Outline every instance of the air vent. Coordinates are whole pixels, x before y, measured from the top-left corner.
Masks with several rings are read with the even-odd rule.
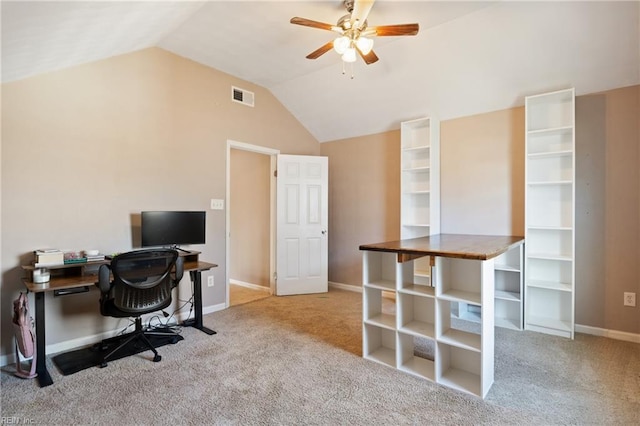
[[[240,103],[247,106],[254,107],[254,93],[249,91],[232,86],[232,101]]]

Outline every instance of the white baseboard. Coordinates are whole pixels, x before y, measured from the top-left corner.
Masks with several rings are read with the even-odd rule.
[[[329,282],[329,287],[331,287],[348,291],[359,292],[357,293],[362,293],[362,286],[359,286],[341,283],[333,282]],[[395,292],[389,291],[382,291],[382,297],[390,299],[395,300]]]
[[[46,346],[45,352],[47,355],[60,353],[80,348],[94,344],[108,338],[115,336],[124,327],[118,327],[113,330],[64,341],[52,344]],[[10,354],[4,354],[0,356],[0,366],[4,366],[16,363],[15,355],[13,352]],[[226,309],[225,303],[203,307],[203,315]],[[187,319],[189,311],[175,314],[177,322],[181,322]],[[151,318],[159,313],[155,313],[142,317],[144,324]]]
[[[575,327],[575,332],[611,338],[613,339],[627,341],[635,343],[640,343],[640,334],[633,333],[614,330],[611,330],[588,326],[576,324]]]
[[[362,286],[359,286],[329,281],[328,283],[329,287],[330,287],[343,290],[355,292],[362,293]]]
[[[263,286],[238,280],[233,279],[229,279],[229,283],[251,289],[256,290],[267,292],[272,295],[272,291],[270,287]]]

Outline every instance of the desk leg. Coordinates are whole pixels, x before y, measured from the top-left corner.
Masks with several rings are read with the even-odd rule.
[[[201,271],[190,271],[190,275],[194,290],[194,318],[186,321],[182,324],[185,326],[191,326],[200,330],[210,335],[216,334],[216,332],[204,326],[203,327],[202,300]]]
[[[45,326],[45,292],[36,292],[35,295],[35,307],[36,337],[36,371],[38,380],[41,387],[45,387],[54,383],[46,367],[46,349]]]

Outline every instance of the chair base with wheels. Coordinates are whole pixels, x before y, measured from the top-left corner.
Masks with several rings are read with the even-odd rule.
[[[100,346],[100,351],[108,351],[106,354],[102,355],[101,360],[99,365],[101,368],[106,367],[111,359],[118,359],[116,355],[120,355],[119,351],[133,345],[134,347],[138,344],[144,344],[142,351],[146,349],[152,351],[154,355],[153,362],[159,362],[162,358],[157,351],[153,343],[149,340],[148,336],[160,336],[168,338],[168,343],[174,344],[181,340],[177,334],[160,332],[146,331],[143,328],[141,318],[135,318],[135,329],[133,332],[123,336],[118,336],[117,341],[114,341],[115,338],[103,341]],[[114,344],[118,344],[115,348],[111,349]]]
[[[158,363],[162,359],[155,347],[168,343],[176,343],[183,338],[174,333],[147,330],[143,328],[141,315],[163,310],[171,304],[171,292],[183,276],[183,263],[176,250],[164,249],[140,250],[115,256],[110,265],[100,265],[98,285],[101,291],[100,307],[102,315],[120,318],[131,317],[135,318],[135,329],[131,333],[105,340],[98,346],[101,353],[99,367],[106,367],[109,360],[119,359],[125,356],[150,350],[154,353],[153,361]],[[155,336],[164,336],[163,343],[154,345],[152,341]],[[113,280],[109,281],[112,272]],[[175,273],[172,272],[175,264]]]

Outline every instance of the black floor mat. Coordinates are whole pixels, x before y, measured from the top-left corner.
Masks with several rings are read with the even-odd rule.
[[[92,346],[56,355],[52,359],[54,363],[63,375],[70,375],[85,369],[100,365],[102,356],[118,346],[127,336],[118,336]],[[109,358],[108,362],[147,351],[149,356],[150,362],[153,358],[153,354],[149,348],[138,339],[135,343],[131,343],[120,349]],[[153,346],[157,348],[169,344],[175,343],[185,339],[181,336],[167,333],[167,335],[153,335],[147,336]]]

